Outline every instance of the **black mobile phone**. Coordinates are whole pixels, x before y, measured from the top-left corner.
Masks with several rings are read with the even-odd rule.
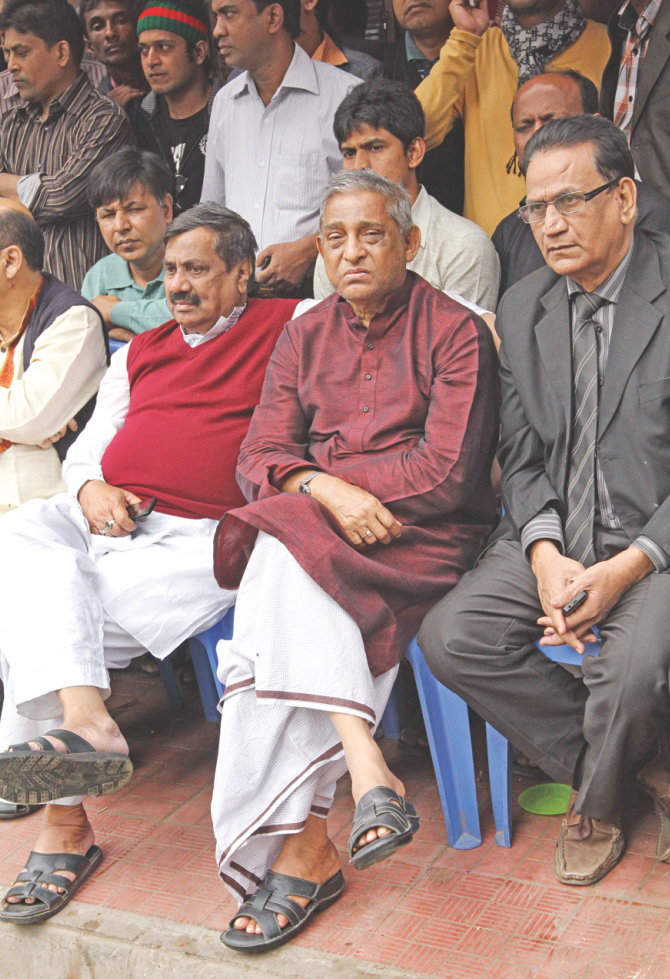
[[[133,522],[137,522],[146,519],[152,512],[157,502],[157,498],[145,498],[138,504],[127,507],[127,511],[130,518]]]
[[[563,616],[566,617],[573,613],[584,604],[588,596],[587,590],[582,590],[567,604],[561,609]]]
[[[264,260],[260,268],[261,272],[267,269],[271,262],[272,258],[271,254],[264,259]]]

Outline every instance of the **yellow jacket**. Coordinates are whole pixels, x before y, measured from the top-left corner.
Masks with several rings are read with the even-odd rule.
[[[491,235],[500,221],[517,207],[525,192],[525,182],[518,174],[506,172],[506,165],[514,153],[510,108],[518,86],[518,68],[511,56],[502,31],[496,26],[491,26],[482,37],[455,28],[441,51],[439,60],[427,78],[415,89],[426,116],[426,142],[429,149],[440,144],[458,118],[463,120],[465,132],[465,197],[464,214]],[[610,44],[605,26],[588,20],[586,28],[576,43],[548,62],[547,69],[573,69],[582,73],[598,86],[610,53]]]

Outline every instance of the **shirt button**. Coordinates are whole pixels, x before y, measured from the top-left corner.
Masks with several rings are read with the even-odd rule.
[[[368,343],[368,349],[372,350],[374,345],[372,343]]]
[[[363,409],[364,412],[369,412],[369,407],[365,406]]]
[[[366,374],[365,377],[365,379],[369,380],[371,379],[371,375],[370,374]]]
[[[0,353],[6,354],[7,348],[6,347],[2,347],[1,349],[0,347]]]
[[[636,47],[632,49],[632,54],[635,56],[637,56],[639,52],[639,49]]]
[[[597,333],[600,334],[602,334],[603,330],[602,326],[598,324],[597,324],[595,328]]]
[[[598,380],[599,386],[602,387],[604,383],[604,380],[601,376]]]
[[[260,206],[257,202],[254,206],[255,209],[259,209]]]
[[[613,511],[611,511],[607,513],[608,519],[609,519],[613,521],[615,519],[615,515]]]
[[[265,162],[263,161],[262,160],[259,164],[260,167],[264,167],[265,166]]]
[[[267,117],[264,121],[265,124],[269,124],[269,120],[270,121]]]
[[[631,95],[629,95],[628,99],[629,103],[632,103],[633,101],[633,96]]]

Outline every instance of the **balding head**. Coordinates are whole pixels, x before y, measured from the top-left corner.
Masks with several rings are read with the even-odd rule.
[[[518,89],[512,108],[512,119],[516,152],[518,159],[522,161],[524,148],[533,133],[553,119],[571,115],[586,114],[597,114],[598,106],[598,92],[596,86],[588,79],[574,70],[549,72],[531,78]]]
[[[45,243],[42,233],[30,214],[26,214],[13,207],[6,207],[0,206],[0,252],[9,250],[20,251],[22,258],[11,261],[12,268],[18,263],[19,269],[24,266],[26,271],[33,275],[41,272],[43,265]]]
[[[24,215],[32,219],[32,215],[28,208],[20,202],[10,199],[11,198],[0,197],[0,210],[10,211]]]

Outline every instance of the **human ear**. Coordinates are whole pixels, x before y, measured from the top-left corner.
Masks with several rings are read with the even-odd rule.
[[[633,179],[625,176],[621,180],[617,189],[619,193],[619,205],[622,225],[627,225],[634,222],[636,217],[637,187]]]
[[[405,257],[406,263],[410,263],[413,261],[417,254],[421,244],[421,234],[420,230],[416,225],[412,225],[408,231],[405,238]]]
[[[423,160],[426,152],[426,146],[424,140],[420,137],[416,137],[409,146],[407,152],[407,158],[410,169],[414,169],[418,167]]]

